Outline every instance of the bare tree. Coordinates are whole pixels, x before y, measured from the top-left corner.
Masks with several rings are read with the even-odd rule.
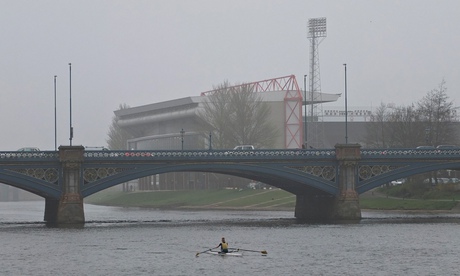
[[[414,105],[396,107],[391,105],[381,104],[371,118],[371,122],[367,128],[366,141],[369,147],[388,147],[392,148],[399,147],[414,147],[421,145],[458,144],[458,133],[456,132],[453,124],[456,120],[453,104],[449,99],[446,93],[445,81],[443,80],[437,89],[430,90],[424,98]]]
[[[251,144],[259,148],[268,147],[272,147],[278,132],[268,119],[271,111],[267,103],[263,102],[259,94],[254,93],[250,85],[229,86],[228,82],[225,82],[218,86],[203,104],[203,111],[199,116],[212,128],[213,136],[213,147],[222,149],[227,148],[231,148],[236,145],[247,144]]]
[[[456,120],[452,101],[450,101],[446,93],[447,89],[443,79],[437,88],[432,90],[418,103],[418,108],[422,118],[425,127],[426,143],[434,145],[454,143],[458,142],[457,138],[458,133],[455,132],[452,123]]]
[[[370,123],[366,125],[366,143],[368,147],[383,148],[387,148],[389,139],[386,137],[390,134],[387,119],[388,113],[388,109],[387,104],[381,103],[379,107],[376,109],[375,113],[371,114]]]
[[[395,148],[396,147],[400,147],[407,148],[416,146],[423,142],[422,138],[423,128],[420,122],[420,113],[412,106],[402,106],[394,108],[393,112],[390,113],[388,117],[389,126],[390,126],[389,132],[390,138],[389,143],[389,147]]]
[[[119,127],[117,121],[117,117],[114,115],[112,118],[112,123],[109,128],[108,134],[108,138],[106,141],[110,150],[121,150],[126,149],[126,144],[128,139],[134,138],[134,136],[130,134],[126,131]],[[121,104],[120,103],[118,111],[119,110],[130,108],[127,104]]]
[[[209,96],[205,102],[203,102],[203,111],[199,116],[211,127],[213,134],[213,141],[212,139],[213,148],[222,149],[227,148],[231,143],[229,137],[229,133],[230,129],[227,124],[230,117],[231,108],[229,107],[231,100],[231,92],[228,88],[229,86],[228,82],[224,82],[224,83],[214,88],[214,92]]]

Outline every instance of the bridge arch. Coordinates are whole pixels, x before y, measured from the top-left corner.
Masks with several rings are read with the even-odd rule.
[[[399,168],[385,174],[381,174],[373,177],[364,181],[360,181],[356,187],[356,191],[360,194],[383,185],[397,179],[404,178],[424,173],[427,173],[440,170],[460,170],[460,160],[459,161],[431,163],[432,162],[417,162],[407,163]]]
[[[309,190],[313,194],[321,194],[338,195],[338,184],[310,174],[294,169],[286,169],[286,167],[280,167],[280,164],[266,164],[262,166],[255,164],[223,163],[196,163],[194,164],[168,164],[170,165],[158,164],[143,165],[135,168],[125,170],[118,174],[100,179],[83,185],[81,189],[82,196],[85,197],[122,183],[148,176],[172,172],[200,172],[217,173],[236,176],[260,181],[270,185],[287,191],[296,194],[301,191],[304,193]]]
[[[59,199],[62,193],[61,189],[57,182],[55,183],[50,183],[44,180],[24,174],[16,172],[10,171],[0,170],[0,183],[1,183],[15,187],[45,198],[55,199]]]

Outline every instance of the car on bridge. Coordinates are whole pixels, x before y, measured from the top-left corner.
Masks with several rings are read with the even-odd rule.
[[[40,151],[41,150],[37,147],[24,147],[17,150],[17,151],[21,153],[22,156],[31,157],[42,157],[43,155],[43,153],[39,153]]]
[[[16,151],[27,152],[38,152],[41,150],[37,147],[24,147],[19,149]]]
[[[238,145],[240,146],[236,146],[233,150],[253,150],[256,148],[252,145]]]
[[[435,148],[440,149],[459,149],[460,147],[455,145],[439,145]]]
[[[85,151],[108,151],[109,149],[103,146],[85,146]]]

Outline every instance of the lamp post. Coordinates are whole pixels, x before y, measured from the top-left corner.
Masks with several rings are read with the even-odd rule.
[[[209,134],[209,150],[212,150],[212,136],[210,131]]]
[[[425,141],[426,145],[430,145],[429,141],[430,129],[431,128],[427,127],[425,129]]]
[[[307,147],[307,112],[307,98],[306,85],[306,81],[307,75],[304,75],[304,145],[306,149]]]
[[[181,149],[183,152],[184,146],[184,134],[185,132],[182,128],[180,132],[181,136]]]
[[[69,95],[70,115],[70,123],[69,136],[70,146],[72,146],[73,133],[72,120],[72,101],[71,84],[71,63],[69,63]]]
[[[57,151],[57,123],[56,100],[56,81],[57,77],[55,74],[54,79],[54,130],[55,134],[54,135],[54,139],[55,151]]]
[[[342,65],[344,65],[345,73],[345,143],[348,144],[348,116],[347,99],[347,65],[346,63]]]

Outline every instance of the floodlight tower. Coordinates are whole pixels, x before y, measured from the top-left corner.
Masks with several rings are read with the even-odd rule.
[[[324,134],[322,100],[319,60],[319,45],[326,36],[326,17],[318,18],[309,19],[308,24],[308,37],[310,41],[310,53],[309,76],[309,92],[310,110],[308,128],[306,140],[309,146],[320,148],[324,147],[323,140],[324,142]],[[307,119],[307,114],[305,114],[305,115]]]

